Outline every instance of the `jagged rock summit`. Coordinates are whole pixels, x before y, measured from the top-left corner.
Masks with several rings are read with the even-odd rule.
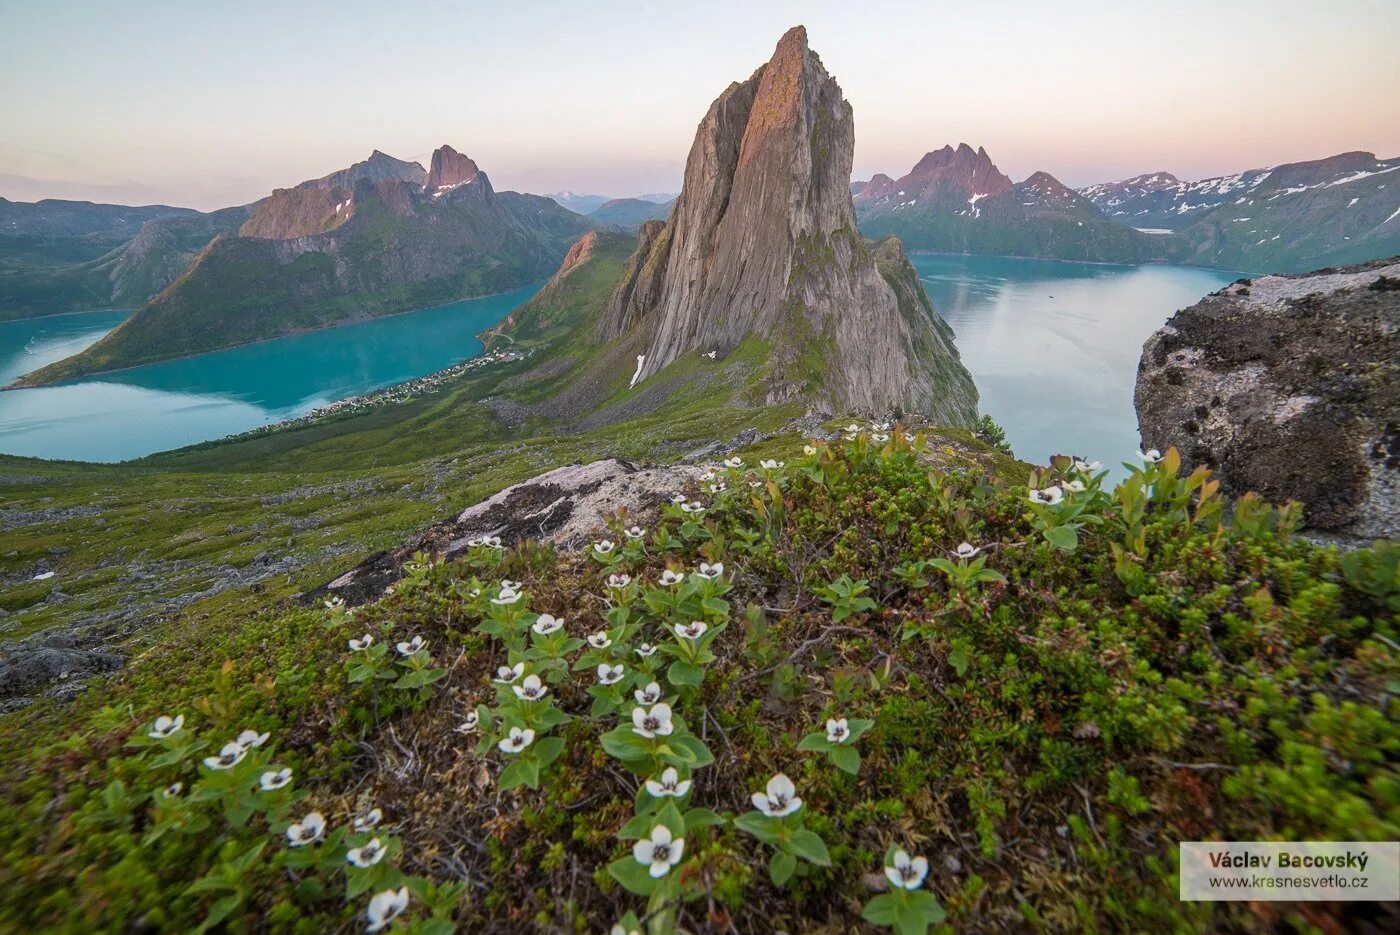
[[[689,154],[682,192],[666,226],[644,225],[639,248],[600,323],[603,340],[636,335],[641,359],[636,379],[645,380],[688,353],[727,355],[751,337],[770,342],[766,401],[788,400],[814,388],[833,408],[918,411],[957,425],[976,418],[976,391],[953,346],[951,332],[929,304],[897,241],[871,245],[858,234],[850,189],[854,136],[852,108],[808,44],[806,30],[798,25],[782,36],[770,61],[719,95],[702,121]]]

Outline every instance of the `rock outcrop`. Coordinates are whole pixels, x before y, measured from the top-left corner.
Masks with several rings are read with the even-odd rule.
[[[1186,466],[1203,464],[1215,469],[1225,492],[1235,496],[1254,490],[1273,503],[1296,499],[1304,505],[1304,521],[1310,528],[1357,537],[1400,537],[1400,257],[1295,276],[1272,276],[1240,281],[1179,312],[1144,345],[1134,396],[1144,445],[1179,448]]]
[[[426,188],[431,194],[474,182],[481,173],[477,164],[470,158],[458,152],[450,146],[444,145],[433,152]]]
[[[805,29],[797,26],[782,37],[771,60],[744,82],[732,84],[712,105],[700,125],[687,162],[683,189],[664,229],[643,224],[640,248],[599,327],[603,341],[632,335],[643,350],[638,380],[644,381],[688,353],[727,355],[752,337],[769,343],[768,403],[808,393],[834,409],[901,410],[929,414],[954,425],[970,422],[976,416],[976,391],[953,346],[951,333],[926,301],[903,302],[889,278],[918,283],[911,265],[893,258],[884,264],[857,231],[849,185],[855,132],[851,107],[808,44]]]
[[[514,485],[463,511],[460,515],[427,528],[397,547],[374,554],[355,568],[306,596],[310,603],[332,594],[353,606],[378,599],[390,585],[401,577],[403,565],[418,551],[439,558],[450,557],[465,551],[474,540],[495,536],[507,547],[529,538],[567,548],[575,548],[605,527],[607,518],[624,507],[642,523],[656,514],[665,500],[697,479],[704,469],[694,464],[644,468],[615,458],[558,468]]]

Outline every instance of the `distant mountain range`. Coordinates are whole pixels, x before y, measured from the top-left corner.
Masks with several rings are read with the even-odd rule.
[[[1182,181],[1164,171],[1073,191],[1043,171],[1015,185],[998,169],[984,150],[962,145],[930,152],[898,181],[882,174],[852,185],[861,231],[870,236],[895,235],[914,251],[1025,256],[1115,262],[1161,261],[1248,271],[1304,271],[1327,265],[1358,262],[1400,252],[1400,174],[1400,159],[1378,160],[1373,154],[1357,152],[1197,181]]]
[[[998,169],[984,149],[961,145],[928,152],[910,171],[897,180],[881,174],[852,186],[859,225],[866,237],[897,236],[910,251],[1007,255],[1099,261],[1138,262],[1152,258],[1155,246],[1148,236],[1105,217],[1095,205],[1048,174],[1041,171],[1016,184]]]
[[[473,161],[445,145],[434,153],[430,169],[376,152],[366,161],[289,189],[280,189],[254,206],[235,234],[220,233],[207,243],[180,276],[105,338],[83,352],[24,377],[22,384],[46,383],[252,342],[295,332],[517,288],[550,275],[591,222],[541,196],[494,191],[487,176]]]
[[[606,202],[588,214],[589,218],[600,225],[611,224],[627,230],[637,230],[646,220],[665,220],[676,202],[674,197],[661,203],[639,198],[624,198],[614,199]]]
[[[1324,266],[1359,262],[1400,253],[1400,158],[1382,160],[1367,152],[1351,152],[1313,161],[1287,164],[1198,181],[1182,181],[1165,171],[1081,189],[1081,194],[1113,220],[1152,232],[1161,242],[1161,255],[1176,262],[1254,271],[1300,272]]]

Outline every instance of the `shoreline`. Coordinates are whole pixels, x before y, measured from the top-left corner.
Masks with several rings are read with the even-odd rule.
[[[377,315],[364,316],[321,327],[305,328],[234,345],[134,364],[128,366],[95,371],[63,380],[34,384],[20,384],[18,380],[0,387],[0,392],[17,391],[70,385],[101,376],[120,373],[179,360],[188,360],[308,334],[330,331],[339,328],[440,309],[463,302],[494,298],[530,288],[534,283],[508,290],[456,299],[439,304]],[[78,312],[74,313],[59,313],[45,317],[76,314],[91,314],[95,312]],[[540,280],[536,292],[549,280]]]
[[[1067,259],[1052,257],[1005,254],[964,253],[930,250],[912,250],[906,248],[905,253],[910,256],[938,256],[967,258],[980,257],[999,259],[1032,260],[1063,263],[1130,268],[1159,266],[1180,269],[1190,269],[1229,274],[1242,274],[1240,278],[1256,278],[1273,274],[1261,272],[1251,272],[1226,268],[1174,263],[1163,260],[1150,260],[1137,263]]]

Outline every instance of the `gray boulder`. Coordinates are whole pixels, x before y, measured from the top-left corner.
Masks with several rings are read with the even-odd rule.
[[[1367,538],[1400,536],[1400,257],[1306,274],[1242,280],[1177,313],[1144,344],[1134,395],[1144,446],[1180,449],[1186,467],[1204,464],[1214,469],[1225,492],[1236,497],[1251,490],[1274,502],[1297,500],[1304,505],[1304,523],[1310,528],[1341,535]]]

